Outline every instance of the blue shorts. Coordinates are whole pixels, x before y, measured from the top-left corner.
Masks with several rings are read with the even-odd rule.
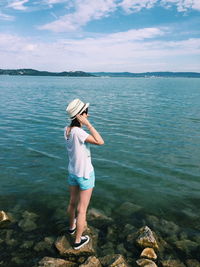
[[[75,176],[77,175],[69,174],[68,178],[68,182],[70,186],[79,186],[81,190],[86,190],[94,187],[95,185],[95,174],[93,170],[90,174],[90,178],[79,177]]]

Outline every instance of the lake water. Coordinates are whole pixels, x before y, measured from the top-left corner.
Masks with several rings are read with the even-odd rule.
[[[107,213],[125,201],[132,202],[141,206],[148,212],[173,221],[188,229],[198,231],[200,227],[199,201],[200,195],[200,79],[185,78],[86,78],[0,76],[0,104],[1,108],[0,161],[1,168],[0,177],[0,209],[8,210],[16,205],[43,213],[67,205],[68,198],[67,175],[67,158],[63,133],[63,129],[69,122],[65,110],[67,104],[74,98],[79,98],[90,103],[90,119],[93,124],[102,135],[105,141],[105,145],[100,147],[92,146],[91,151],[96,174],[96,186],[91,203],[92,207],[101,208]]]

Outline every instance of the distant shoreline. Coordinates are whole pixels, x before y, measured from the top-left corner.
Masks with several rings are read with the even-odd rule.
[[[146,72],[142,73],[120,72],[91,72],[91,73],[80,71],[72,71],[56,72],[40,71],[32,69],[0,69],[0,75],[24,76],[45,76],[66,77],[117,77],[138,78],[156,78],[160,77],[173,78],[200,78],[200,73],[196,72]]]

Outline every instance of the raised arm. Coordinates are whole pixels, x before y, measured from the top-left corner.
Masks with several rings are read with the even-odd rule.
[[[98,132],[92,125],[87,118],[86,118],[82,115],[77,115],[76,117],[82,125],[85,125],[90,132],[90,135],[86,138],[85,142],[86,142],[97,145],[103,145],[104,143],[104,141],[100,134]]]

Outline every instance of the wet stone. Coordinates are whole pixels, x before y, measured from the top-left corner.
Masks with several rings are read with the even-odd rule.
[[[116,267],[127,267],[129,266],[122,255],[118,254],[114,254],[112,255],[108,255],[101,258],[100,257],[100,261],[103,266]]]
[[[87,214],[87,218],[90,223],[94,226],[98,228],[104,228],[112,224],[113,223],[113,219],[107,216],[106,214],[99,210],[94,208],[93,208],[89,209],[89,210]]]
[[[83,264],[79,265],[79,267],[100,267],[102,266],[99,260],[99,259],[94,256],[92,256],[88,258]]]
[[[190,240],[180,240],[182,241],[177,241],[174,243],[177,249],[178,249],[184,252],[188,255],[192,252],[195,252],[193,251],[197,250],[198,246],[199,246],[198,243],[195,242]]]
[[[12,262],[17,265],[23,266],[24,263],[23,260],[16,256],[17,257],[13,257],[11,258],[11,262]]]
[[[7,227],[10,222],[11,222],[11,219],[7,213],[2,210],[0,212],[0,227],[2,228]]]
[[[32,248],[33,244],[34,246],[34,241],[30,240],[26,241],[19,247],[24,249],[28,249]]]
[[[124,204],[123,202],[116,211],[115,214],[116,212],[116,214],[121,216],[123,213],[123,217],[129,217],[133,215],[135,213],[141,210],[142,208],[142,207],[136,204],[129,202],[124,202]]]
[[[77,264],[72,262],[57,258],[48,257],[44,257],[38,264],[38,267],[76,267],[77,265]]]
[[[125,248],[123,243],[122,243],[118,245],[117,245],[116,249],[117,253],[124,255],[128,254],[127,253],[126,249]]]
[[[60,254],[70,260],[76,260],[81,257],[87,258],[94,255],[95,251],[92,244],[92,239],[90,239],[89,243],[84,246],[78,250],[74,250],[66,236],[60,236],[62,237],[58,237],[55,243],[55,245]]]
[[[153,249],[158,249],[158,245],[155,237],[153,233],[149,227],[147,226],[143,226],[145,227],[140,228],[137,234],[138,236],[136,240],[136,242],[139,246],[143,248],[148,247],[155,248]]]
[[[47,250],[51,250],[52,246],[54,242],[54,239],[50,237],[45,237],[44,240],[39,242],[34,246],[34,250],[38,252],[41,251]]]
[[[200,267],[200,262],[194,259],[190,259],[186,260],[187,267]]]
[[[179,260],[165,260],[160,263],[162,263],[162,267],[187,267]]]
[[[157,266],[152,260],[146,259],[140,259],[136,261],[136,262],[138,266],[147,267],[157,267]]]
[[[157,256],[153,248],[145,248],[142,252],[140,256],[141,257],[145,257],[149,259],[153,259],[156,260],[157,258]]]

